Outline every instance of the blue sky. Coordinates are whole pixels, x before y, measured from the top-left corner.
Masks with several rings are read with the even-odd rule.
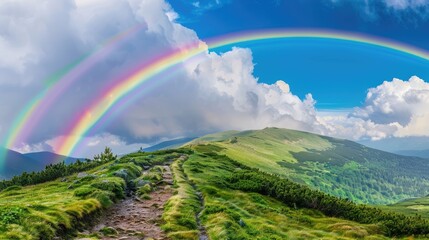
[[[369,1],[367,6],[360,1],[300,0],[295,1],[277,0],[260,1],[256,0],[243,1],[225,0],[192,1],[182,0],[171,0],[170,3],[180,16],[178,22],[196,31],[201,39],[240,31],[273,28],[308,28],[331,29],[358,33],[385,38],[404,43],[424,49],[429,49],[428,33],[429,25],[424,8],[418,11],[411,7],[403,9],[389,8],[380,1]],[[328,109],[349,108],[360,105],[365,98],[368,88],[377,86],[384,81],[389,81],[394,78],[407,79],[415,74],[424,79],[429,79],[429,70],[427,61],[375,48],[369,48],[339,41],[303,40],[271,40],[248,44],[238,44],[237,46],[250,48],[254,54],[255,74],[261,82],[272,83],[280,78],[290,84],[294,93],[301,97],[308,93],[312,93],[319,109]],[[226,47],[217,51],[227,51]],[[335,94],[331,94],[334,88]]]
[[[257,129],[268,127],[289,128],[358,141],[377,142],[377,147],[388,145],[393,152],[398,146],[422,148],[429,140],[429,62],[410,55],[365,44],[328,39],[290,39],[249,42],[208,51],[151,78],[126,96],[120,106],[110,109],[93,129],[82,136],[76,156],[91,156],[109,146],[117,153],[126,153],[157,142],[184,137],[199,136],[219,131]],[[140,31],[118,43],[112,52],[104,54],[81,73],[70,75],[73,83],[54,100],[46,98],[43,103],[52,103],[35,127],[25,124],[22,138],[9,147],[21,152],[44,151],[56,151],[56,142],[70,134],[65,127],[71,125],[76,116],[81,116],[95,97],[94,89],[103,89],[110,83],[119,83],[122,77],[143,62],[156,62],[156,56],[217,36],[240,31],[280,28],[285,29],[314,29],[335,30],[368,35],[405,43],[428,51],[429,0],[179,0],[43,0],[37,1],[16,0],[0,2],[0,138],[7,139],[21,109],[25,109],[46,87],[46,81],[60,70],[93,52],[114,36],[137,25],[142,27]],[[410,145],[391,143],[409,139]]]

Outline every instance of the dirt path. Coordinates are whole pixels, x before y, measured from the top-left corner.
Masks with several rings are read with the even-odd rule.
[[[88,232],[85,234],[98,233],[104,230],[116,231],[116,233],[110,237],[102,237],[103,240],[111,240],[115,239],[128,240],[153,239],[157,239],[161,240],[168,239],[165,234],[160,228],[160,223],[164,205],[173,193],[171,186],[173,182],[173,178],[169,166],[164,166],[163,180],[154,191],[150,193],[150,199],[146,200],[141,200],[133,196],[128,198],[117,204],[110,209],[101,217],[100,222],[96,225]]]

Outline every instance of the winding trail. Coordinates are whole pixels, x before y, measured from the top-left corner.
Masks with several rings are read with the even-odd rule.
[[[166,235],[160,228],[161,222],[161,217],[163,213],[163,206],[173,194],[171,187],[173,183],[173,177],[169,166],[164,166],[163,180],[150,195],[150,199],[146,200],[141,200],[134,196],[129,197],[107,210],[102,216],[99,221],[91,230],[83,233],[88,235],[94,233],[100,233],[100,230],[110,228],[116,230],[117,234],[110,236],[103,236],[103,234],[99,234],[103,240],[137,240],[152,239],[161,240],[168,239]]]

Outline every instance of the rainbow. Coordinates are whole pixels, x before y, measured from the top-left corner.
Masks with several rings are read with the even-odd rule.
[[[122,78],[117,80],[114,85],[106,87],[95,99],[72,123],[66,130],[66,132],[54,148],[57,153],[68,156],[72,154],[77,145],[81,140],[103,117],[110,109],[121,102],[128,95],[141,86],[150,79],[159,74],[170,69],[179,64],[189,60],[212,49],[239,43],[272,39],[298,39],[302,38],[323,39],[337,40],[363,44],[388,49],[407,54],[429,61],[429,53],[425,51],[412,46],[380,38],[359,34],[344,32],[306,29],[308,30],[269,30],[245,32],[241,32],[209,39],[204,42],[198,42],[176,50],[157,58],[153,59],[150,63],[141,65],[140,67],[131,71]]]
[[[108,39],[92,52],[81,57],[76,61],[58,72],[49,79],[46,82],[44,90],[31,100],[29,102],[17,116],[8,132],[4,141],[7,148],[12,148],[20,144],[27,139],[31,132],[39,123],[42,118],[48,111],[57,98],[61,96],[70,86],[97,63],[106,58],[110,53],[114,51],[119,44],[139,31],[147,26],[144,24],[139,24],[128,29]],[[0,153],[2,156],[5,153]]]

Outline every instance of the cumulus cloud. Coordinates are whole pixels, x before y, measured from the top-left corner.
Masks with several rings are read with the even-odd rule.
[[[98,59],[95,64],[75,80],[74,84],[61,94],[60,98],[52,99],[53,104],[44,120],[36,126],[27,142],[23,142],[19,148],[31,143],[39,142],[62,134],[65,127],[94,96],[104,86],[119,78],[120,75],[142,62],[149,61],[155,56],[179,47],[183,44],[198,40],[195,32],[174,22],[176,14],[166,2],[155,0],[116,0],[108,1],[90,0],[86,1],[76,0],[57,1],[53,0],[44,0],[30,3],[23,0],[16,1],[1,1],[0,6],[0,51],[2,55],[0,62],[0,99],[2,103],[0,114],[0,133],[4,136],[16,117],[17,110],[21,109],[40,92],[45,89],[50,78],[86,55],[101,47],[107,40],[120,33],[136,26],[144,26],[140,31],[127,37],[116,45],[112,52],[105,57]]]
[[[379,86],[368,91],[365,106],[360,108],[356,108],[351,115],[372,122],[376,124],[393,126],[398,129],[392,134],[395,136],[429,136],[429,109],[426,107],[429,106],[429,83],[415,76],[406,81],[395,79],[389,82],[385,82]]]
[[[211,132],[234,129],[238,130],[263,128],[272,126],[296,129],[351,139],[381,139],[393,136],[397,137],[422,135],[429,136],[429,110],[424,110],[429,103],[429,84],[416,77],[406,81],[396,79],[369,90],[365,104],[348,112],[332,113],[317,112],[312,94],[308,94],[302,99],[293,94],[293,88],[284,81],[280,80],[273,84],[262,83],[253,75],[254,66],[252,53],[249,49],[234,48],[222,54],[206,51],[190,61],[176,66],[174,70],[162,74],[132,93],[130,101],[123,105],[123,110],[110,113],[107,123],[86,136],[77,152],[90,157],[109,144],[118,154],[133,151],[146,144],[173,138],[202,135]],[[118,45],[116,49],[79,78],[53,105],[48,114],[32,132],[31,138],[14,148],[22,152],[46,150],[55,150],[55,144],[64,133],[64,129],[106,84],[110,84],[125,72],[142,62],[149,61],[155,56],[199,40],[195,32],[177,23],[178,14],[163,0],[71,0],[67,1],[43,0],[33,4],[21,1],[0,1],[0,26],[0,52],[7,54],[0,61],[0,103],[8,103],[0,106],[0,124],[2,129],[9,128],[17,109],[21,109],[27,102],[45,87],[47,77],[99,46],[106,39],[124,30],[137,25],[143,25],[143,29]]]
[[[429,110],[427,107],[429,103],[429,83],[415,76],[407,80],[394,79],[391,81],[386,81],[374,88],[369,89],[363,106],[357,107],[350,111],[345,111],[339,114],[326,113],[318,115],[318,120],[326,127],[327,131],[322,133],[326,134],[356,140],[368,139],[377,140],[394,137],[429,136]]]
[[[1,84],[0,95],[2,101],[12,103],[2,108],[1,128],[7,129],[11,124],[16,109],[20,109],[38,92],[45,88],[46,79],[60,69],[96,48],[107,39],[124,30],[137,25],[143,25],[144,29],[123,42],[107,58],[102,59],[84,74],[53,104],[48,116],[32,131],[31,137],[14,148],[23,152],[43,150],[52,150],[55,140],[61,137],[64,132],[64,128],[91,100],[97,91],[140,62],[148,61],[154,56],[199,40],[194,32],[175,22],[178,16],[168,4],[161,0],[113,0],[108,2],[99,0],[71,0],[67,1],[45,0],[32,4],[22,1],[5,1],[0,3],[0,12],[4,12],[0,26],[1,39],[0,48],[6,54],[0,63]],[[295,128],[312,131],[316,119],[313,99],[310,94],[303,100],[292,94],[288,85],[282,80],[273,85],[261,84],[253,75],[253,60],[250,50],[235,48],[221,55],[207,52],[194,60],[183,64],[170,76],[164,75],[137,93],[135,101],[104,128],[92,133],[94,138],[85,145],[89,148],[102,145],[112,136],[121,136],[121,146],[141,142],[151,142],[162,139],[193,135],[194,136],[220,130],[258,128],[269,126],[277,126]]]
[[[115,129],[111,128],[112,133],[118,135],[125,132],[130,136],[147,141],[155,140],[160,137],[169,138],[180,136],[198,136],[210,132],[234,129],[240,130],[262,128],[269,126],[274,126],[299,129],[310,131],[316,131],[316,111],[314,107],[315,102],[310,94],[302,100],[291,92],[288,84],[280,80],[271,85],[258,83],[258,79],[253,76],[253,61],[251,51],[247,49],[235,48],[223,54],[207,53],[200,57],[198,61],[188,64],[183,71],[175,75],[159,88],[155,88],[146,94],[119,117]]]

